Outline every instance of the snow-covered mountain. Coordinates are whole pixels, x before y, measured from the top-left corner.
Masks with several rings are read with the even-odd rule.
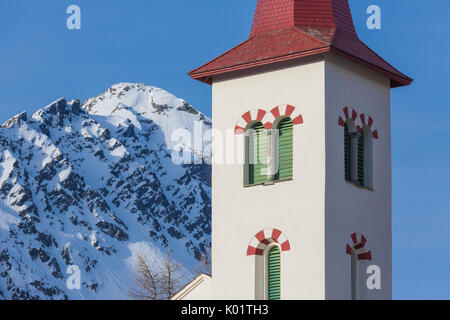
[[[210,166],[206,164],[174,164],[171,155],[174,144],[171,140],[171,132],[182,127],[193,133],[196,121],[205,131],[211,127],[211,121],[186,102],[161,89],[141,84],[122,83],[113,86],[97,97],[89,99],[82,104],[76,100],[68,102],[62,98],[28,117],[24,112],[7,121],[0,129],[0,299],[127,299],[134,284],[134,259],[138,252],[154,262],[163,258],[169,248],[173,251],[173,257],[182,265],[186,281],[192,277],[200,255],[207,254],[211,231],[211,203]],[[65,284],[68,278],[67,267],[77,265],[81,271],[81,290],[69,290]]]

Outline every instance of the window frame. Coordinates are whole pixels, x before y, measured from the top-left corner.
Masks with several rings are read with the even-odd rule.
[[[361,129],[361,136],[363,140],[363,151],[362,149],[363,157],[363,173],[364,180],[362,184],[360,181],[360,186],[368,189],[373,190],[373,136],[372,131],[370,127],[365,124]]]
[[[250,187],[254,186],[263,185],[267,182],[268,179],[266,177],[265,181],[256,183],[250,183],[250,166],[253,164],[250,164],[250,137],[248,133],[249,132],[254,129],[255,126],[259,124],[263,127],[264,127],[262,122],[260,121],[253,121],[249,123],[245,129],[244,134],[244,154],[245,158],[244,165],[244,187]]]
[[[281,116],[275,120],[273,127],[276,133],[274,136],[272,149],[275,153],[275,158],[274,156],[276,172],[274,173],[273,182],[279,182],[290,181],[294,179],[294,128],[293,119],[288,116]],[[286,120],[291,122],[292,130],[291,150],[292,154],[291,165],[292,165],[290,178],[279,179],[280,167],[280,154],[281,156],[280,147],[280,130],[279,126]]]
[[[344,126],[344,177],[346,181],[355,184],[355,181],[352,180],[352,173],[353,167],[352,163],[353,163],[356,157],[357,162],[357,151],[352,146],[352,136],[350,135],[357,133],[356,124],[350,119],[346,119]],[[348,169],[345,163],[348,156]],[[347,146],[346,148],[347,140],[348,138],[348,154],[347,151]]]
[[[276,183],[290,181],[294,180],[294,132],[295,126],[291,117],[287,116],[280,116],[274,121],[271,129],[264,129],[265,133],[267,136],[267,158],[269,162],[265,164],[267,172],[265,181],[254,183],[251,180],[250,147],[251,149],[249,131],[253,129],[256,125],[260,124],[263,126],[262,122],[257,120],[249,122],[244,131],[244,161],[243,184],[244,188],[262,185],[272,185]],[[277,178],[280,169],[278,168],[280,152],[279,139],[279,125],[288,118],[292,125],[292,139],[291,143],[292,155],[292,168],[290,177],[281,179]]]
[[[365,125],[359,130],[351,119],[347,119],[344,125],[344,177],[345,181],[356,186],[357,187],[373,191],[373,137],[372,132],[369,126]],[[359,155],[361,154],[360,145],[360,140],[363,140],[362,160],[363,172],[360,172],[361,160]],[[356,146],[353,146],[353,142],[352,139],[356,139]],[[352,164],[352,163],[356,163],[356,170]],[[355,138],[351,136],[354,135],[361,135]],[[347,139],[349,139],[348,144],[348,153],[347,150]],[[348,158],[348,169],[347,166],[347,156]]]
[[[280,301],[282,297],[282,251],[281,246],[277,243],[271,243],[271,244],[267,246],[264,250],[264,300],[269,300],[269,255],[272,249],[276,247],[277,247],[279,251],[280,265],[280,278],[279,282],[280,290]],[[275,301],[277,300],[272,300]]]

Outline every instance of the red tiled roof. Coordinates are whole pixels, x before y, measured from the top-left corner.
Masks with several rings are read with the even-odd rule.
[[[257,66],[331,51],[346,57],[384,74],[390,78],[392,87],[408,85],[413,81],[397,70],[359,40],[355,30],[349,6],[347,0],[258,0],[251,32],[249,39],[199,68],[188,73],[193,78],[211,84],[213,76],[231,71],[245,69]]]
[[[356,33],[348,3],[346,0],[261,0],[258,1],[250,37],[283,28],[296,26],[297,27],[323,27],[343,29],[349,32]]]

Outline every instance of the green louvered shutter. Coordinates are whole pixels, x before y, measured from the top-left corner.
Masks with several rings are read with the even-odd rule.
[[[364,156],[365,158],[364,141],[364,134],[360,134],[362,135],[358,138],[358,183],[362,186],[364,186],[364,181],[365,161]]]
[[[289,180],[293,178],[293,124],[291,118],[287,118],[282,120],[278,126],[279,132],[279,169],[276,175],[275,180],[279,181],[282,180]]]
[[[349,135],[349,133],[348,126],[346,125],[343,127],[345,128],[344,133],[345,153],[345,179],[349,181],[350,179],[350,163],[351,143],[351,139]]]
[[[250,138],[254,141],[250,145],[253,149],[253,163],[249,163],[249,184],[259,184],[263,183],[267,181],[267,167],[268,145],[268,136],[267,136],[263,125],[259,122],[252,127],[253,131],[253,137]]]
[[[270,249],[268,256],[268,300],[281,300],[281,255],[279,246],[275,246]]]

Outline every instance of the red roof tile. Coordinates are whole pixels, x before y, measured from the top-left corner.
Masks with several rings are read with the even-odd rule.
[[[231,71],[245,69],[260,65],[283,61],[330,51],[337,53],[384,74],[390,78],[392,87],[408,85],[413,81],[397,70],[359,40],[355,30],[353,20],[347,0],[258,0],[251,32],[249,39],[199,68],[188,73],[193,78],[211,84],[213,76]]]
[[[283,28],[296,26],[297,27],[323,27],[343,29],[349,32],[356,33],[347,0],[261,0],[258,1],[250,37]]]

